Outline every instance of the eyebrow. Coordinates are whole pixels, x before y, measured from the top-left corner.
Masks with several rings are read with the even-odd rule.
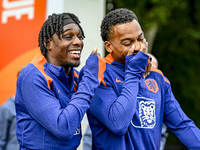
[[[63,34],[68,31],[72,30],[74,29],[67,29],[63,31],[62,34]],[[83,34],[81,30],[79,28],[79,32],[82,34]]]
[[[62,32],[64,33],[68,31],[73,29],[67,29]]]
[[[143,31],[138,37],[142,36],[144,33]]]
[[[126,40],[131,40],[131,38],[125,38],[120,41],[122,42]],[[144,32],[142,32],[138,37],[138,38],[144,34]]]

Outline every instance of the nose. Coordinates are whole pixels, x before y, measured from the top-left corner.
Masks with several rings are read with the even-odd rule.
[[[141,47],[140,42],[136,41],[134,44],[135,46],[135,50],[140,50]]]
[[[82,45],[83,41],[78,37],[74,37],[73,44],[74,45]]]

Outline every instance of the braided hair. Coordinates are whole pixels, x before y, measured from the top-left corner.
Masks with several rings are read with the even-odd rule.
[[[43,56],[46,57],[47,50],[46,47],[47,43],[48,45],[48,40],[50,40],[51,42],[53,34],[54,34],[55,32],[60,40],[60,33],[63,34],[63,21],[64,17],[68,16],[77,24],[80,29],[82,33],[83,38],[85,38],[84,32],[81,26],[80,27],[80,22],[77,16],[71,13],[67,13],[57,14],[53,13],[53,14],[48,16],[48,18],[44,23],[40,31],[38,40],[40,49]]]
[[[133,21],[134,19],[138,21],[138,19],[134,12],[132,12],[132,11],[125,8],[118,8],[120,9],[116,9],[110,12],[106,15],[102,21],[101,26],[101,36],[103,41],[108,41],[111,36],[114,32],[114,26],[118,24],[128,23]]]

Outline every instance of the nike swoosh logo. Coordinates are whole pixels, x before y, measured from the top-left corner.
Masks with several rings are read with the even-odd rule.
[[[116,79],[115,81],[118,83],[119,82],[124,83],[124,81],[122,81],[117,78]]]

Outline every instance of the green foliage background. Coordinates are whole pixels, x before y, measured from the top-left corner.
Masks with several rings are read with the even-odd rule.
[[[152,28],[155,23],[158,27],[151,51],[152,54],[155,55],[159,62],[159,68],[170,81],[174,95],[179,102],[182,108],[187,115],[189,117],[194,121],[196,125],[200,128],[200,65],[200,5],[199,0],[107,0],[107,4],[111,2],[114,6],[114,8],[126,8],[130,9],[135,12],[144,31],[145,32]],[[181,149],[185,148],[173,134],[169,131],[169,136],[167,140],[167,145],[180,145]]]

